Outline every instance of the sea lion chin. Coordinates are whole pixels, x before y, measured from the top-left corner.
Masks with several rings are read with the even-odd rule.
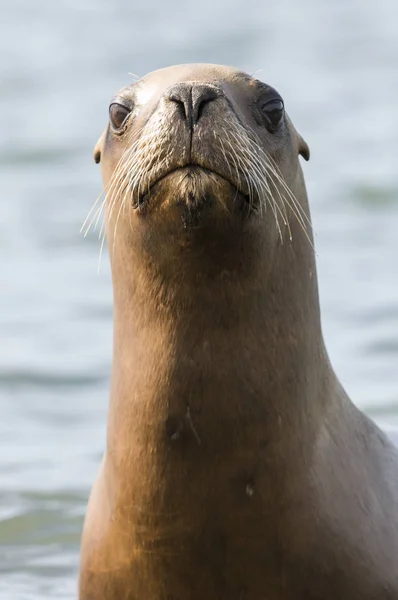
[[[257,208],[249,196],[238,189],[230,182],[223,177],[214,172],[193,164],[181,167],[167,174],[153,184],[148,192],[142,196],[141,201],[137,201],[133,206],[141,215],[146,215],[156,209],[175,213],[177,229],[180,225],[184,228],[195,228],[203,226],[214,227],[217,216],[221,219],[225,218],[229,213],[239,219],[247,219],[251,217]],[[166,219],[172,219],[171,213],[167,215]]]
[[[309,206],[299,157],[309,158],[309,148],[286,114],[283,98],[275,89],[235,69],[214,65],[182,65],[156,71],[120,91],[111,101],[109,122],[93,153],[101,165],[105,189],[106,223],[114,290],[114,346],[106,454],[90,497],[82,539],[79,600],[337,600],[392,600],[398,598],[398,452],[383,433],[352,404],[333,371],[323,341]]]

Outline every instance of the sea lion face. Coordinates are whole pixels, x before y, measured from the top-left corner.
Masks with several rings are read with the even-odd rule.
[[[125,231],[117,235],[131,235],[135,244],[143,239],[147,245],[152,240],[152,248],[169,246],[174,242],[184,244],[200,236],[237,246],[237,236],[245,235],[266,237],[268,245],[275,245],[283,230],[289,229],[290,212],[301,218],[295,192],[300,170],[298,154],[308,157],[308,148],[295,130],[285,113],[283,100],[275,89],[240,71],[227,67],[197,64],[166,68],[152,73],[120,91],[110,102],[109,123],[94,152],[96,162],[101,162],[107,200],[107,236],[113,239],[120,228]]]

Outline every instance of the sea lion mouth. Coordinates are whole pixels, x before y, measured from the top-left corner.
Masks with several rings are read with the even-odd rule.
[[[174,175],[179,174],[186,179],[198,179],[212,176],[229,184],[234,191],[236,199],[243,200],[245,204],[253,210],[257,208],[258,204],[257,199],[252,195],[244,184],[237,186],[235,182],[228,178],[223,174],[212,168],[202,166],[196,163],[189,163],[185,165],[171,168],[155,178],[147,185],[145,191],[136,195],[133,201],[132,205],[135,210],[144,208],[150,201],[151,197],[158,186],[166,179]],[[187,201],[195,201],[195,194],[189,194]],[[200,200],[200,196],[196,199]]]

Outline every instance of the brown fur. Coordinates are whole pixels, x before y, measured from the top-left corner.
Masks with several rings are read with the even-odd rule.
[[[308,216],[309,210],[298,154],[309,157],[309,149],[287,118],[279,133],[269,134],[254,109],[259,83],[234,69],[209,65],[188,65],[156,71],[118,94],[125,99],[135,94],[134,114],[120,136],[107,129],[94,153],[101,162],[105,186],[109,183],[122,154],[136,143],[137,155],[132,170],[144,163],[141,189],[151,190],[139,209],[133,208],[140,196],[133,185],[128,204],[120,211],[122,190],[108,197],[107,233],[111,256],[114,292],[114,352],[106,454],[89,502],[82,541],[80,600],[383,600],[398,598],[398,454],[380,430],[354,407],[339,384],[329,362],[322,338],[314,251],[290,205],[285,207],[289,227],[284,225],[281,239],[272,210],[246,210],[247,181],[238,180],[230,153],[223,156],[214,133],[240,125],[259,139],[265,152],[276,161],[285,181]],[[172,85],[190,81],[219,88],[223,94],[204,105],[201,118],[189,127],[168,95]],[[167,170],[156,159],[168,155]],[[244,142],[235,149],[243,162]]]

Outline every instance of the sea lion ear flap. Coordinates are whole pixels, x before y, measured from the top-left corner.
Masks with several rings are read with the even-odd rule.
[[[299,150],[299,155],[300,155],[307,161],[309,161],[310,157],[310,150],[308,145],[302,137],[298,134]]]
[[[100,163],[101,159],[102,145],[104,137],[104,132],[99,139],[94,149],[93,155],[95,163],[98,164]]]
[[[101,151],[98,146],[97,144],[96,147],[94,149],[94,155],[93,153],[94,160],[96,164],[99,164],[101,159]]]

